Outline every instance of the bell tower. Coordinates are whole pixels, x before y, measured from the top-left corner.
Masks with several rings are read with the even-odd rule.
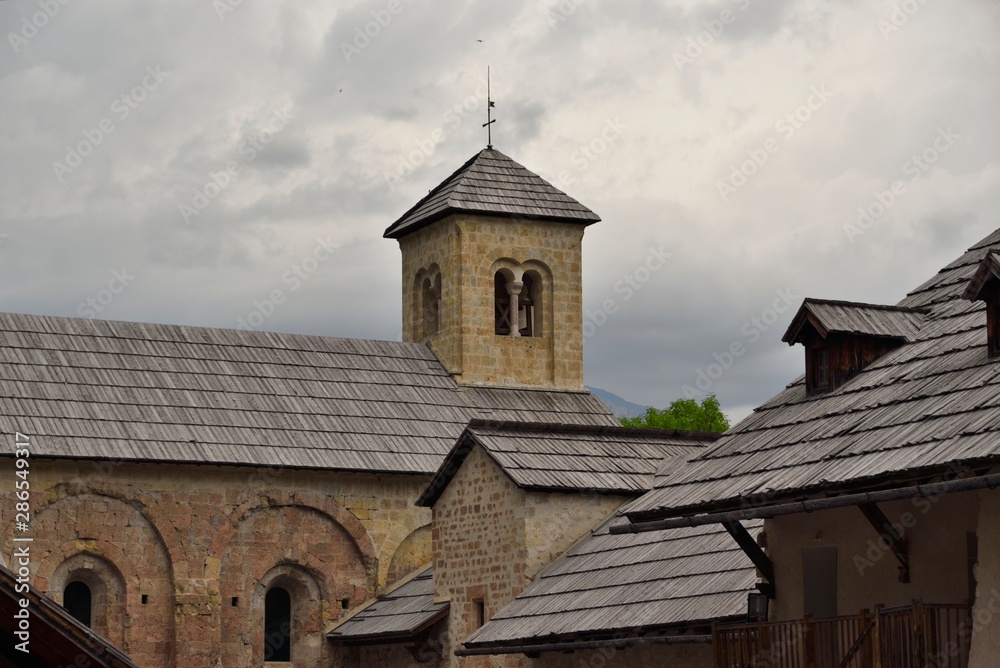
[[[499,151],[488,147],[479,152],[390,226],[383,236],[398,240],[402,252],[403,341],[426,342],[459,384],[583,391],[581,243],[585,227],[601,220],[595,213]]]

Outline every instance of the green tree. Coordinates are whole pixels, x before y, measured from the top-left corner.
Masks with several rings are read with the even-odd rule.
[[[675,400],[665,409],[647,408],[645,414],[641,416],[621,419],[622,424],[627,427],[667,429],[668,430],[685,430],[719,432],[725,432],[730,426],[728,419],[722,412],[717,397],[713,394],[707,397],[699,404],[696,400],[689,398]]]

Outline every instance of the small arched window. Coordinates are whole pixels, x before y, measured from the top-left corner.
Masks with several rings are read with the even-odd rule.
[[[424,338],[432,336],[440,331],[441,289],[441,273],[435,273],[423,279],[421,291],[422,313],[423,324],[422,329]]]
[[[503,272],[497,271],[494,280],[495,314],[495,335],[510,335],[511,329],[510,296],[507,290],[508,279]]]
[[[539,316],[541,304],[541,279],[537,272],[533,271],[524,272],[520,280],[515,280],[512,274],[502,269],[494,274],[495,334],[506,336],[524,337],[541,336]]]
[[[291,598],[287,590],[281,587],[273,587],[265,594],[264,635],[264,655],[265,661],[278,662],[289,662],[292,641],[291,634]]]
[[[84,583],[77,580],[67,584],[63,593],[63,606],[69,613],[73,617],[90,628],[92,621],[92,593],[90,587]]]

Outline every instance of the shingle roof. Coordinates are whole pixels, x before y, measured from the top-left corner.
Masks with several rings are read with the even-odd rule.
[[[898,306],[930,309],[922,326],[909,342],[879,358],[846,383],[830,393],[807,396],[802,376],[723,436],[717,443],[657,484],[657,488],[625,509],[633,521],[769,504],[810,493],[855,489],[875,489],[922,477],[945,474],[955,462],[1000,461],[1000,360],[988,358],[985,305],[961,299],[988,250],[1000,247],[1000,229],[977,244],[903,299]]]
[[[400,583],[386,593],[334,627],[326,636],[333,641],[351,644],[403,641],[411,639],[447,615],[449,606],[448,602],[434,603],[433,572],[429,565],[416,572],[415,576]]]
[[[912,341],[922,325],[927,310],[839,301],[823,300],[806,298],[782,339],[791,344],[796,342],[803,327],[808,323],[815,327],[821,336],[826,336],[831,333],[841,333],[893,338]]]
[[[483,418],[612,425],[618,423],[597,398],[587,393],[532,390],[459,387],[424,344],[10,314],[0,314],[0,429],[31,434],[37,456],[232,464],[432,474],[471,418]]]
[[[417,501],[417,505],[433,506],[472,449],[478,445],[487,453],[515,484],[524,489],[543,490],[581,490],[638,494],[650,489],[658,467],[665,458],[690,455],[718,438],[718,434],[628,428],[619,426],[585,426],[560,424],[510,423],[476,420],[471,422],[446,458],[425,491]]]
[[[0,628],[0,635],[13,640],[17,622],[13,614],[21,609],[20,600],[27,599],[30,618],[29,653],[24,655],[24,661],[30,666],[53,665],[84,665],[96,668],[137,668],[136,664],[123,652],[74,618],[62,607],[29,584],[27,591],[21,589],[13,572],[0,564],[0,614],[3,618]],[[0,662],[8,651],[15,652],[12,642],[0,656]]]
[[[596,214],[537,175],[497,150],[487,148],[479,152],[387,228],[383,236],[389,238],[399,238],[454,212],[461,212],[485,215],[496,215],[577,223],[588,225],[601,220]]]
[[[464,643],[467,648],[557,642],[583,636],[602,637],[681,626],[699,626],[715,619],[742,617],[746,615],[747,597],[757,581],[755,568],[726,530],[719,525],[629,534],[611,535],[608,527],[621,518],[606,522],[539,574],[538,578]],[[758,520],[743,523],[752,532],[764,524]]]
[[[1000,253],[996,252],[989,252],[985,256],[973,277],[969,282],[966,290],[963,296],[965,299],[974,300],[978,299],[985,285],[992,280],[1000,279]]]

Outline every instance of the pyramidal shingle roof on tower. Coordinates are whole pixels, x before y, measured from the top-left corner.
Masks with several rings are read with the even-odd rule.
[[[601,220],[597,214],[506,155],[492,148],[486,148],[479,152],[387,228],[384,237],[398,239],[452,213],[460,212],[579,223],[587,226]]]

